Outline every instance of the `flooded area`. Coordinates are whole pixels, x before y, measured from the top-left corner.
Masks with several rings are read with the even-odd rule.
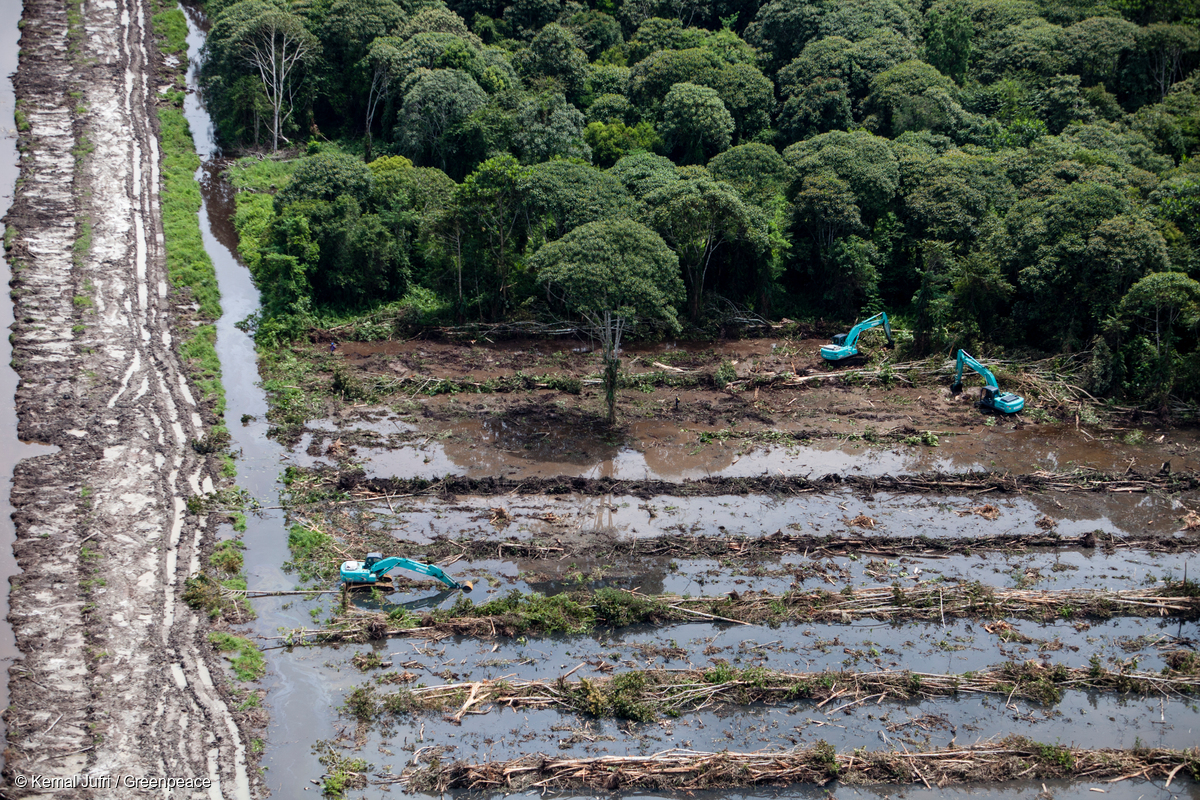
[[[861,388],[805,387],[803,405],[774,388],[752,396],[762,407],[696,387],[646,394],[617,431],[607,430],[574,401],[535,385],[525,396],[410,393],[378,405],[325,399],[326,412],[290,428],[272,420],[251,337],[237,327],[259,304],[249,273],[235,258],[234,202],[204,109],[194,93],[185,106],[201,158],[202,234],[220,281],[223,311],[217,337],[239,484],[257,504],[240,536],[255,619],[234,629],[257,638],[267,657],[265,706],[270,715],[262,764],[275,796],[434,796],[396,780],[407,769],[434,764],[503,762],[537,753],[560,759],[690,752],[912,752],[1000,743],[1015,735],[1053,748],[1190,748],[1200,739],[1193,664],[1200,633],[1186,590],[1197,575],[1196,492],[866,492],[852,486],[807,494],[531,493],[392,494],[359,498],[333,489],[339,475],[436,481],[447,475],[502,479],[621,478],[677,482],[714,477],[1016,473],[1186,473],[1200,468],[1193,431],[1107,430],[1066,420],[988,420],[938,394],[932,402],[955,411],[937,430],[906,412],[931,390],[899,387],[878,402]],[[902,595],[935,587],[948,594],[974,586],[1052,597],[1136,589],[1169,597],[1157,614],[1118,607],[1102,615],[1064,611],[1004,618],[942,610],[939,618],[842,618],[743,623],[702,612],[689,619],[584,627],[573,632],[503,629],[522,620],[493,611],[510,598],[557,598],[586,605],[610,590],[640,598],[734,598],[826,592],[833,600],[874,586]],[[829,682],[821,696],[711,702],[676,713],[617,716],[509,702],[473,702],[478,688],[506,682],[576,693],[641,676],[730,671]],[[402,377],[408,372],[481,381],[544,372],[545,364],[584,370],[591,355],[586,340],[463,346],[442,343],[340,342],[334,359]],[[915,780],[883,788],[834,783],[838,797],[1083,797],[1200,796],[1185,772],[1172,779],[1144,772],[1120,782],[1056,779],[938,788]],[[720,344],[659,344],[626,351],[633,370],[697,370],[714,361],[812,360],[820,344],[759,340]],[[390,589],[340,595],[336,563],[373,551],[436,561],[457,581],[474,581],[469,595],[398,570]],[[1016,691],[921,692],[915,686],[1007,671],[1059,675],[1053,698]],[[701,798],[830,797],[829,788],[803,784],[781,788],[688,792]],[[911,692],[838,695],[837,681],[867,681],[908,675]],[[364,640],[296,646],[306,633],[332,629],[349,619],[363,623]],[[451,709],[405,707],[413,691],[455,686]],[[485,611],[493,626],[471,635],[440,632],[435,626]],[[188,9],[192,59],[203,42],[202,18]],[[290,540],[326,547],[311,562]],[[1139,690],[1165,675],[1173,682],[1157,693]],[[678,794],[622,789],[630,797],[673,797]],[[401,619],[425,634],[387,628]],[[504,795],[535,797],[514,784]],[[743,428],[724,416],[734,404]]]
[[[233,196],[221,176],[222,167],[209,120],[197,94],[191,93],[185,101],[185,113],[203,163],[199,177],[203,202],[200,215],[202,237],[218,274],[223,314],[217,324],[217,351],[221,362],[227,402],[225,419],[232,436],[238,471],[237,483],[259,506],[278,506],[279,477],[287,452],[267,436],[266,397],[259,386],[253,340],[236,325],[258,308],[258,293],[247,270],[236,261],[236,237],[230,223]],[[320,774],[320,767],[310,755],[313,739],[332,735],[334,722],[327,710],[337,703],[337,694],[319,669],[311,669],[311,653],[286,654],[276,651],[269,660],[269,670],[261,685],[268,692],[265,705],[270,715],[267,750],[263,762],[267,786],[278,797],[299,797]],[[249,515],[244,541],[245,570],[251,590],[275,591],[293,588],[295,581],[280,568],[288,558],[286,518],[281,510],[268,508]],[[255,602],[256,619],[245,632],[262,637],[274,636],[279,627],[294,627],[311,620],[306,610],[280,599],[270,598]],[[189,86],[195,86],[196,55],[203,43],[202,17],[191,7],[184,6],[189,25]],[[225,525],[226,536],[234,533]]]
[[[778,473],[820,476],[828,474],[885,475],[898,473],[993,471],[1005,472],[1064,471],[1085,467],[1111,472],[1169,464],[1176,472],[1200,470],[1196,437],[1189,431],[1172,431],[1170,449],[1152,449],[1111,441],[1097,442],[1095,437],[1067,425],[1035,425],[999,430],[986,427],[940,434],[934,447],[918,441],[898,447],[865,442],[862,433],[817,432],[811,442],[770,443],[714,425],[685,426],[671,420],[626,419],[619,432],[575,426],[567,415],[556,421],[552,415],[495,414],[485,409],[473,410],[469,401],[431,399],[426,415],[451,415],[450,419],[415,425],[415,415],[380,412],[370,421],[329,419],[310,421],[292,449],[298,464],[360,463],[370,477],[407,477],[453,474],[475,477],[492,475],[522,478],[565,475],[595,478],[685,480],[714,476],[739,477]],[[773,429],[776,438],[789,434],[786,425]]]

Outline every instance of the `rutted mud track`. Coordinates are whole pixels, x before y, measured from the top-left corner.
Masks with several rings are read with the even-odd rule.
[[[203,640],[203,622],[178,599],[185,579],[197,570],[205,521],[185,515],[185,496],[212,490],[212,466],[190,446],[205,435],[205,413],[190,388],[174,346],[172,299],[164,263],[149,10],[138,0],[101,0],[82,4],[82,27],[68,19],[67,4],[30,0],[25,5],[22,53],[15,86],[31,129],[24,135],[21,180],[7,223],[16,229],[14,359],[21,378],[17,399],[21,438],[59,445],[60,453],[19,463],[14,479],[16,555],[23,574],[13,581],[10,618],[23,659],[12,667],[5,775],[11,788],[19,776],[99,775],[212,780],[212,789],[174,792],[171,796],[249,797],[250,787],[243,737],[212,673],[220,669]],[[134,797],[147,793],[118,783],[115,789],[71,789],[73,797]],[[8,788],[12,796],[35,796],[38,791]]]

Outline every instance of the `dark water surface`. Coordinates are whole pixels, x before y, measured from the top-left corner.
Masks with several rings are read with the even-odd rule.
[[[225,417],[237,456],[237,484],[263,506],[278,506],[280,474],[288,453],[267,436],[267,400],[259,384],[254,341],[235,325],[259,308],[259,295],[246,268],[236,260],[236,235],[232,227],[233,193],[223,178],[219,147],[213,142],[212,123],[197,93],[187,95],[184,110],[203,164],[198,174],[203,202],[199,220],[205,247],[214,264],[220,289],[223,315],[217,324],[217,348],[227,400]],[[264,761],[266,782],[274,797],[299,798],[306,791],[318,792],[311,782],[321,777],[322,770],[311,750],[313,741],[333,736],[334,707],[339,701],[319,666],[327,658],[319,648],[289,653],[281,650],[268,651],[268,673],[261,686],[269,692],[266,704],[270,717]],[[289,557],[286,522],[282,510],[270,509],[247,515],[245,566],[249,589],[263,591],[292,589],[296,582],[280,568]],[[293,628],[312,624],[311,603],[286,602],[294,597],[255,599],[256,620],[245,633],[265,637],[277,636],[280,627]],[[183,7],[188,18],[189,88],[196,88],[196,59],[204,40],[204,19],[195,9]]]

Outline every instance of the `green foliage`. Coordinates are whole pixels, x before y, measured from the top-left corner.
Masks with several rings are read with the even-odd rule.
[[[713,379],[714,383],[717,387],[722,389],[737,378],[736,371],[732,363],[727,360],[723,360],[713,374]]]
[[[248,639],[220,631],[209,632],[208,638],[218,652],[235,654],[230,660],[230,665],[236,677],[242,681],[254,681],[260,679],[266,673],[266,664],[262,653],[254,643]]]
[[[244,161],[234,168],[240,250],[264,293],[260,340],[285,341],[326,323],[373,338],[424,324],[550,319],[560,310],[539,274],[541,251],[592,224],[628,221],[654,230],[675,254],[688,296],[684,319],[707,331],[734,305],[772,316],[850,320],[882,307],[910,317],[914,353],[961,346],[1038,351],[1093,349],[1090,385],[1147,404],[1200,394],[1200,337],[1185,314],[1165,325],[1150,319],[1147,275],[1200,276],[1200,192],[1195,165],[1200,146],[1200,38],[1186,3],[1123,0],[1115,6],[1006,0],[849,0],[841,3],[776,0],[737,8],[695,2],[570,4],[549,0],[411,7],[388,0],[340,0],[283,7],[271,0],[209,0],[212,28],[202,80],[221,142],[236,147],[307,145],[307,158]],[[215,282],[209,294],[197,236],[169,255],[176,288],[188,283],[206,315],[215,315]],[[168,179],[165,214],[167,228],[193,215],[198,196]],[[267,83],[254,64],[254,44],[264,52],[298,56],[285,80]],[[179,48],[182,16],[171,10],[153,19],[159,36]],[[67,11],[72,47],[78,49],[82,18],[74,4]],[[182,122],[164,113],[164,137],[184,142]],[[195,162],[179,163],[178,175],[190,177]]]
[[[187,49],[187,27],[186,18],[182,10],[175,8],[154,15],[151,19],[152,27],[156,36],[161,40],[159,46],[163,52],[178,56],[186,57]]]
[[[340,562],[332,537],[321,531],[296,524],[291,527],[288,537],[288,546],[293,559],[284,566],[298,573],[302,580],[331,580],[337,576]]]
[[[743,202],[734,189],[727,184],[703,176],[696,179],[671,183],[649,194],[645,200],[652,226],[678,255],[687,286],[691,318],[699,321],[709,270],[714,266],[712,257],[715,250],[723,245],[744,247],[751,253],[759,254],[767,248],[766,220]]]
[[[162,215],[166,246],[168,274],[174,288],[188,291],[198,304],[201,316],[210,320],[218,319],[221,312],[215,271],[203,245],[197,216],[201,205],[200,193],[194,175],[200,164],[187,123],[180,111],[174,108],[159,108],[160,136],[163,148],[163,174]]]
[[[497,623],[517,634],[529,631],[541,633],[582,633],[591,626],[594,615],[592,611],[566,595],[544,596],[536,593],[524,594],[514,589],[508,595],[475,607],[463,596],[450,612],[457,616],[469,616],[472,611],[480,616],[494,616],[499,619]]]
[[[689,83],[677,83],[672,86],[663,103],[663,122],[660,128],[666,147],[679,156],[682,163],[704,164],[714,155],[728,148],[735,128],[734,121],[717,92],[708,88]]]
[[[675,307],[684,298],[683,285],[678,273],[678,259],[655,232],[638,223],[630,221],[600,222],[583,224],[559,240],[543,247],[531,261],[531,267],[539,273],[541,279],[576,313],[596,319],[608,310],[623,316],[664,323],[669,331],[679,331]]]

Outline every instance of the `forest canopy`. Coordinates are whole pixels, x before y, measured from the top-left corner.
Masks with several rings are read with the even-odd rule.
[[[291,336],[320,315],[353,315],[396,303],[429,322],[555,319],[603,300],[579,296],[602,275],[622,275],[639,289],[625,309],[656,308],[644,336],[684,326],[703,335],[734,308],[768,317],[850,321],[884,308],[907,324],[916,352],[963,346],[975,352],[1092,352],[1091,391],[1147,399],[1172,391],[1200,395],[1200,161],[1200,5],[1194,0],[785,0],[743,3],[724,0],[448,0],[208,0],[210,29],[201,81],[221,141],[234,151],[288,160],[237,212],[243,252],[264,292],[263,331]],[[623,248],[639,254],[624,274],[612,258]],[[550,290],[570,284],[570,304]]]

